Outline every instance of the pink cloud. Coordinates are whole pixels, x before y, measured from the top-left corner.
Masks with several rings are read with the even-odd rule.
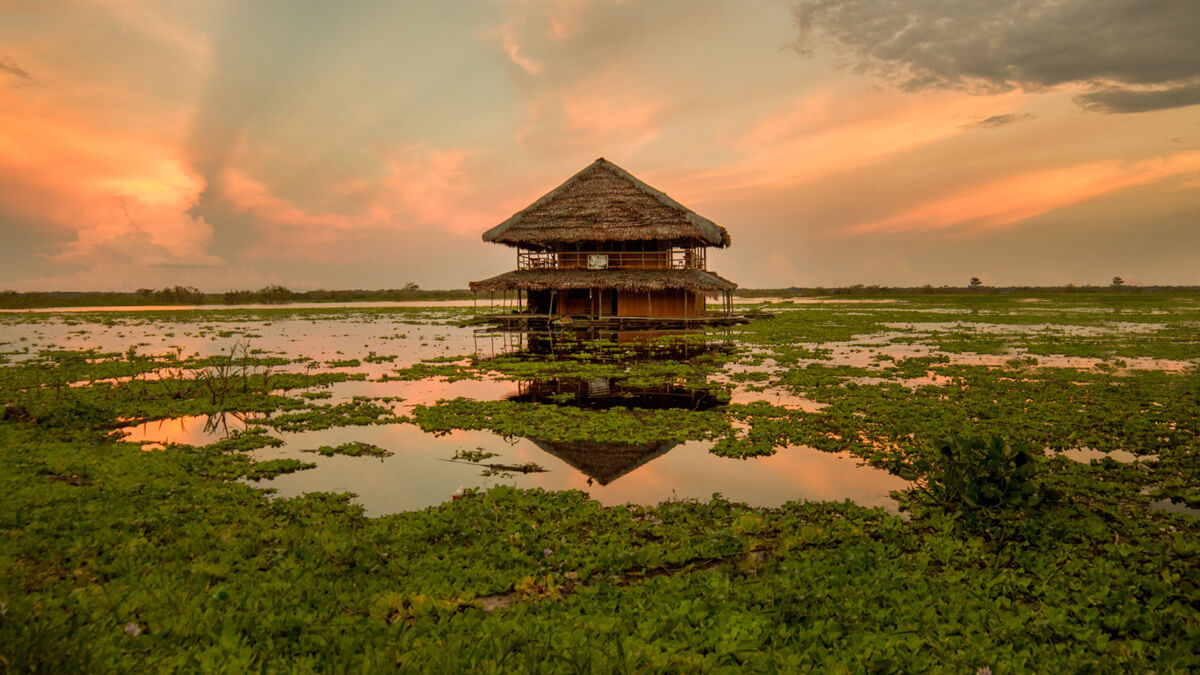
[[[626,156],[660,137],[674,103],[670,95],[645,86],[614,71],[601,73],[564,87],[549,90],[529,102],[526,107],[526,117],[514,138],[516,143],[557,159],[576,154],[594,158],[602,155],[613,157]]]
[[[505,24],[496,29],[495,33],[501,48],[511,61],[532,75],[539,75],[544,68],[543,64],[530,58],[522,53],[521,47],[518,42],[515,29],[512,24]]]
[[[207,254],[213,229],[205,220],[188,215],[206,185],[202,177],[192,170],[170,129],[129,130],[103,126],[93,120],[87,111],[57,106],[52,98],[0,88],[0,208],[58,227],[75,238],[54,257],[80,261],[117,242],[135,239],[146,244],[145,257],[163,262],[210,264],[218,262]]]
[[[323,256],[320,247],[343,237],[346,231],[373,230],[397,231],[423,227],[433,227],[457,233],[476,233],[492,225],[501,216],[495,204],[506,204],[505,200],[477,193],[474,188],[482,181],[478,171],[467,165],[476,152],[463,149],[432,149],[414,147],[384,155],[382,177],[372,180],[359,177],[342,180],[332,186],[330,192],[343,198],[346,208],[337,210],[311,208],[278,195],[265,183],[236,168],[227,168],[222,177],[222,194],[236,210],[252,215],[264,233],[264,242],[251,254],[263,257],[287,257],[310,258]]]
[[[345,229],[352,226],[351,220],[345,216],[329,213],[312,213],[301,208],[293,203],[272,194],[268,186],[250,177],[237,168],[227,168],[222,176],[222,188],[224,196],[240,211],[250,213],[262,222],[299,228],[310,227],[322,227],[338,229]]]
[[[1129,164],[1113,160],[1095,162],[1019,173],[968,188],[948,197],[933,200],[884,219],[860,223],[844,229],[843,234],[861,234],[884,231],[924,231],[944,229],[969,224],[973,227],[999,227],[1013,224],[1043,213],[1115,191],[1200,171],[1200,151],[1179,153]]]
[[[849,91],[838,85],[811,89],[791,104],[760,118],[743,133],[727,141],[728,148],[742,157],[722,163],[719,167],[684,176],[681,197],[698,200],[718,193],[757,189],[781,189],[878,162],[969,131],[962,126],[966,121],[982,118],[1000,111],[1019,109],[1028,96],[1017,92],[995,96],[971,96],[950,92],[917,95],[871,90]]]

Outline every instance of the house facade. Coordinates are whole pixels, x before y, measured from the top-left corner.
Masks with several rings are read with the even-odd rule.
[[[469,285],[473,292],[514,294],[519,311],[532,316],[598,318],[625,317],[701,319],[707,315],[706,298],[722,298],[723,313],[728,313],[735,284],[707,270],[707,248],[725,248],[731,241],[727,232],[602,157],[529,206],[483,234],[483,240],[516,248],[516,269]]]

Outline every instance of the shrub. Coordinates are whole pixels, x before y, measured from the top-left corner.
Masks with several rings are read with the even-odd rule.
[[[1057,491],[1044,485],[1038,478],[1040,458],[1031,451],[1026,443],[1012,443],[1002,437],[956,436],[941,439],[935,443],[935,454],[926,464],[923,479],[917,483],[927,502],[962,520],[969,528],[984,531],[1022,519],[1035,509],[1058,501]],[[1001,527],[1000,532],[1009,532],[1009,528]]]

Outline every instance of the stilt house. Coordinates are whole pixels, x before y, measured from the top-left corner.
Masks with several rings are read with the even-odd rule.
[[[707,270],[705,249],[730,245],[729,232],[697,214],[602,157],[529,206],[483,234],[483,240],[511,246],[517,250],[517,269],[470,285],[471,291],[513,294],[523,315],[600,319],[604,317],[636,317],[703,321],[707,315],[705,298],[712,296],[723,299],[723,314],[729,314],[735,284]]]

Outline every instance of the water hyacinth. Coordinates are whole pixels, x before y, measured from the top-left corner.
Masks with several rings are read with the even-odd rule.
[[[1158,510],[1152,499],[1195,498],[1200,381],[1194,362],[1184,371],[1052,365],[1043,353],[1118,354],[1135,364],[1158,354],[1199,354],[1200,299],[1141,295],[1026,305],[999,296],[975,321],[959,301],[906,299],[873,309],[799,305],[734,334],[761,363],[720,375],[742,390],[737,403],[667,414],[549,402],[447,400],[450,427],[488,414],[487,429],[422,445],[416,424],[368,429],[356,424],[374,418],[364,405],[312,409],[303,395],[231,388],[224,402],[243,416],[315,414],[303,427],[348,424],[341,431],[231,434],[227,439],[152,453],[102,435],[125,419],[191,419],[194,444],[212,439],[197,426],[212,407],[210,393],[190,375],[87,384],[135,370],[119,353],[136,339],[157,344],[163,326],[210,333],[256,319],[187,314],[173,324],[115,316],[148,334],[126,335],[112,353],[38,352],[73,329],[99,325],[76,342],[117,338],[98,318],[53,322],[34,316],[0,314],[0,331],[28,327],[30,345],[0,343],[0,407],[19,406],[29,414],[0,415],[1,559],[8,563],[0,593],[14,598],[12,612],[0,601],[0,661],[12,672],[207,670],[622,671],[816,670],[987,673],[1036,667],[1042,671],[1194,672],[1200,664],[1194,586],[1200,523],[1193,514]],[[935,440],[955,433],[1027,442],[1040,470],[1035,479],[1064,493],[1064,499],[979,534],[936,506],[901,495],[902,515],[836,499],[840,493],[806,493],[807,453],[836,453],[894,471],[938,454]],[[495,430],[574,433],[573,421],[595,435],[577,443],[610,453],[595,437],[646,443],[668,422],[693,442],[588,493],[545,486],[583,487],[579,477],[557,459],[540,479],[473,480],[477,468],[432,464],[462,446],[512,452],[514,465],[542,457],[539,447],[505,445]],[[664,483],[665,503],[636,489],[690,451],[700,455],[727,436],[731,457],[772,449],[785,504],[763,507],[704,495],[743,481],[739,469],[758,459],[729,461],[729,483]],[[424,504],[394,513],[342,492],[309,489],[383,485],[386,492],[402,492],[374,463],[326,462],[270,495],[251,479],[326,443],[335,448],[352,436],[398,449],[385,468],[413,478]],[[301,313],[328,334],[368,325],[362,314],[322,309]],[[975,361],[973,354],[1002,339],[1043,362]],[[1079,461],[1059,451],[1082,446],[1131,454],[1137,462]],[[671,392],[689,387],[670,383],[696,369],[637,362],[638,377],[661,373]],[[1121,305],[1122,326],[1138,321],[1154,331],[1100,330],[1110,317],[1081,305]],[[413,313],[371,311],[388,337]],[[772,388],[822,404],[820,410],[792,409]],[[774,505],[765,485],[755,484],[737,498]],[[1095,338],[1039,328],[1049,323],[1096,329]],[[136,353],[137,371],[180,364]],[[550,373],[563,359],[511,363]],[[329,386],[318,400],[329,406],[351,392]],[[409,471],[409,459],[462,475]],[[875,352],[855,352],[858,335],[876,336]],[[933,324],[951,327],[891,332],[890,324]],[[446,394],[509,395],[490,385]],[[946,344],[952,355],[910,356]],[[595,498],[618,489],[612,507]],[[180,425],[153,421],[165,434]],[[554,650],[543,635],[572,647]],[[557,562],[556,542],[569,547]]]

